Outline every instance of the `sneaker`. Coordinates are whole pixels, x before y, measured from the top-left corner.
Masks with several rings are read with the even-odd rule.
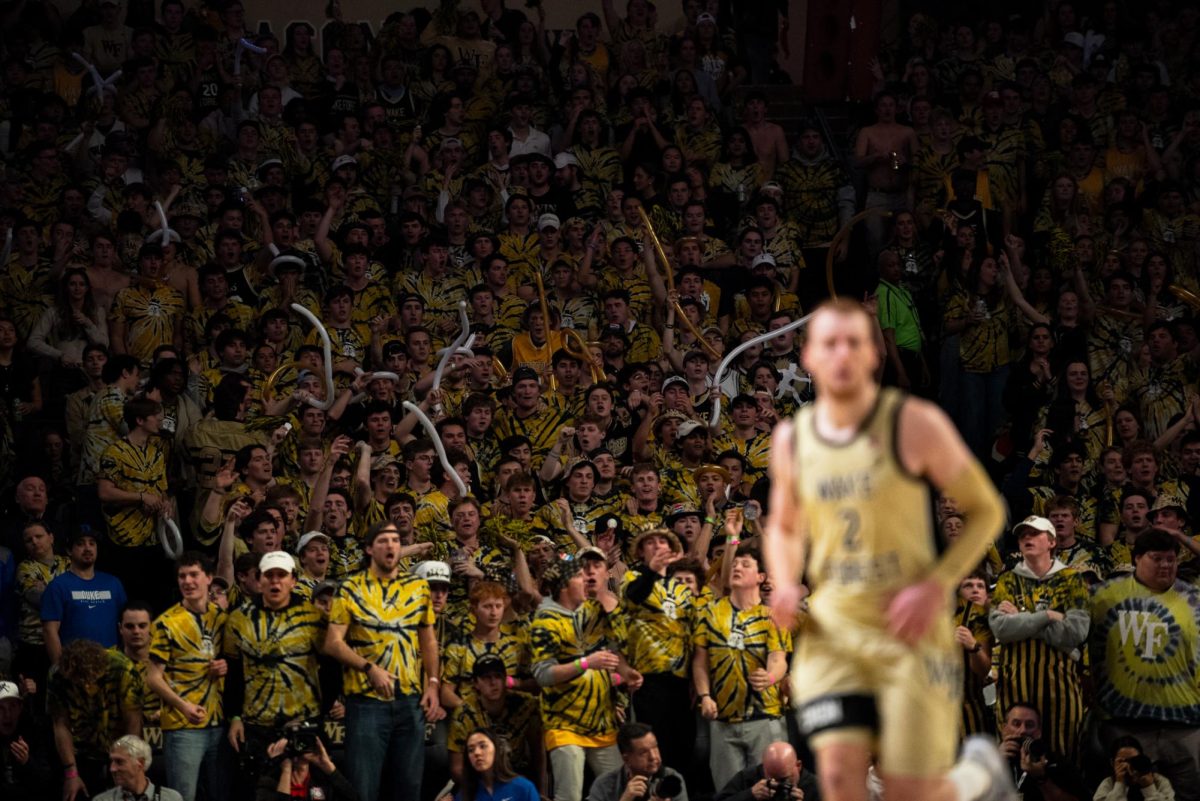
[[[984,735],[974,735],[965,739],[962,746],[960,760],[973,762],[983,768],[991,778],[991,785],[989,791],[983,795],[979,801],[1018,801],[1019,796],[1013,782],[1008,762],[1002,755],[993,739]]]

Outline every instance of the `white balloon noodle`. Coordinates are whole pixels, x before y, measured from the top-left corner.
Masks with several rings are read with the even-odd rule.
[[[710,429],[716,431],[719,427],[721,412],[721,394],[719,389],[723,375],[729,365],[746,350],[756,345],[761,344],[786,333],[804,326],[814,316],[810,313],[777,329],[755,337],[737,346],[726,355],[719,365],[713,376],[713,399],[709,425]]]
[[[442,376],[449,359],[463,347],[469,347],[468,340],[473,338],[470,329],[470,324],[466,309],[467,305],[465,301],[460,300],[458,304],[458,311],[460,320],[461,330],[458,336],[444,352],[435,370],[431,387],[431,391],[437,391],[440,387]]]
[[[243,52],[247,50],[258,55],[262,55],[267,52],[266,48],[260,47],[243,37],[239,39],[235,47],[234,64],[233,75],[241,75],[241,62]]]
[[[117,70],[110,75],[107,79],[102,79],[95,65],[85,59],[82,55],[77,52],[72,52],[73,58],[87,70],[92,78],[93,84],[88,91],[89,94],[96,93],[99,97],[105,91],[111,91],[115,94],[117,91],[114,84],[122,75],[122,70]]]
[[[272,273],[280,264],[291,263],[298,265],[303,270],[306,266],[305,262],[300,257],[292,255],[279,255],[272,259],[269,265],[269,269]]]
[[[326,386],[326,395],[325,400],[309,399],[310,405],[323,410],[328,410],[334,403],[335,387],[333,377],[332,352],[332,345],[328,332],[323,324],[314,314],[301,304],[293,303],[290,308],[305,319],[316,329],[322,340],[323,346],[325,382]]]
[[[411,413],[416,415],[422,426],[432,441],[443,469],[455,484],[459,492],[459,497],[466,497],[469,493],[468,489],[461,477],[450,463],[443,444],[433,423],[420,407],[409,401],[403,401],[403,407]]]
[[[146,241],[149,243],[161,240],[160,244],[165,248],[173,234],[178,241],[178,234],[170,228],[167,215],[161,203],[156,200],[154,205],[160,216],[160,230],[153,232],[147,236]]]
[[[157,532],[159,540],[164,552],[168,559],[175,560],[182,556],[183,550],[183,540],[179,529],[175,521],[165,516],[159,518]]]

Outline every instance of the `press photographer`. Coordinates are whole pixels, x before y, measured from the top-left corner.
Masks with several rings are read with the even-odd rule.
[[[624,724],[617,732],[617,746],[623,761],[622,767],[601,775],[593,782],[587,801],[687,801],[687,792],[681,774],[663,764],[656,737],[649,725],[633,722]]]
[[[359,796],[345,775],[338,770],[328,754],[315,725],[297,724],[285,728],[285,734],[267,747],[267,758],[273,766],[278,759],[278,778],[274,778],[274,769],[265,771],[258,789],[257,801],[290,801],[294,799],[310,799],[314,801],[358,801]]]
[[[794,748],[787,741],[777,741],[767,745],[759,764],[744,769],[735,775],[724,787],[720,788],[714,797],[714,801],[820,801],[820,793],[815,775],[805,769]]]
[[[1008,760],[1016,787],[1023,801],[1069,801],[1085,798],[1081,779],[1069,762],[1050,751],[1044,738],[1040,712],[1029,704],[1015,703],[1006,712],[1001,731],[1000,751]]]

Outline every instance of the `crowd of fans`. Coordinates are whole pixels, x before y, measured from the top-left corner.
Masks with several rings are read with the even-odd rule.
[[[1164,801],[1200,794],[1200,546],[1189,523],[1200,515],[1200,342],[1195,315],[1200,309],[1200,11],[1195,0],[1012,3],[960,22],[940,7],[905,11],[903,34],[871,63],[877,92],[835,133],[821,115],[780,126],[762,87],[787,81],[773,61],[790,28],[785,2],[581,3],[574,29],[547,32],[541,4],[455,3],[391,14],[376,31],[345,21],[335,1],[320,34],[307,22],[251,32],[242,0],[87,0],[67,15],[46,0],[4,4],[0,225],[7,234],[0,285],[0,483],[10,505],[0,527],[0,795],[27,799],[436,798],[534,799],[819,798],[788,712],[787,663],[804,626],[777,627],[757,541],[765,516],[772,425],[812,398],[795,329],[745,349],[717,376],[726,352],[794,321],[832,288],[861,297],[877,312],[883,380],[941,403],[1004,491],[1015,526],[961,587],[954,621],[963,655],[963,731],[996,733],[1024,798]],[[938,537],[952,539],[963,525],[952,498],[938,499]]]

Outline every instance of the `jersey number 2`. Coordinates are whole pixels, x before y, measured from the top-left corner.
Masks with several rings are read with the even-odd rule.
[[[848,551],[855,551],[859,549],[861,545],[861,541],[859,536],[861,525],[861,521],[860,516],[857,510],[850,508],[842,508],[839,513],[845,525],[842,537],[843,548]]]

